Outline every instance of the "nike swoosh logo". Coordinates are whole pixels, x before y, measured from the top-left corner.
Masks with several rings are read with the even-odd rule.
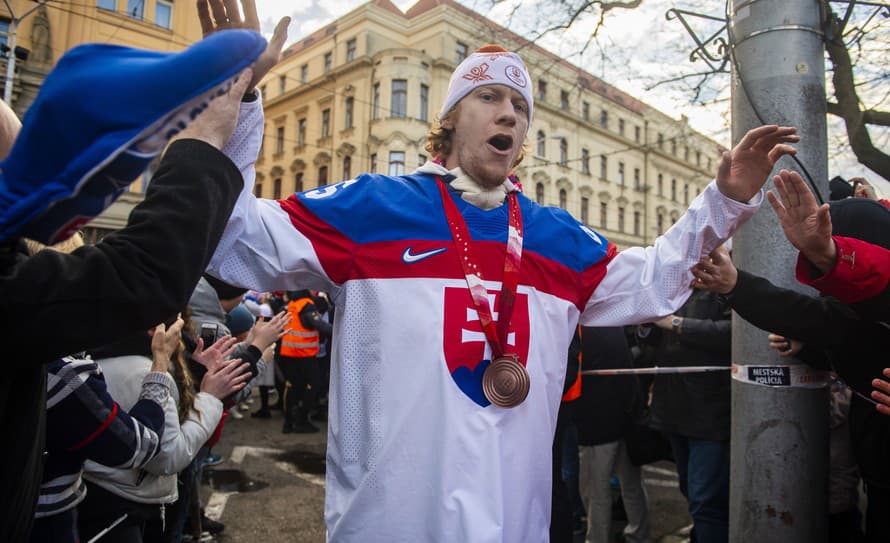
[[[412,254],[411,251],[412,247],[408,247],[404,252],[402,256],[402,260],[406,263],[415,263],[446,251],[448,247],[444,247],[437,249],[420,253]]]

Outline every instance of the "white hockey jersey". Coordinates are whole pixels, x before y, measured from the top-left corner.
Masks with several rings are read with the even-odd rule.
[[[325,517],[330,542],[518,542],[539,543],[548,540],[551,496],[551,449],[564,378],[568,346],[576,324],[611,326],[652,321],[679,308],[688,296],[692,265],[729,237],[734,229],[756,211],[760,202],[745,205],[723,197],[712,182],[693,203],[688,213],[651,247],[616,252],[613,244],[560,209],[545,207],[519,196],[525,233],[518,294],[507,342],[526,364],[532,385],[526,401],[511,410],[491,405],[481,392],[481,377],[490,356],[446,222],[434,172],[449,180],[446,170],[431,164],[411,176],[367,175],[277,201],[254,199],[252,161],[258,150],[263,118],[257,106],[248,104],[227,151],[245,174],[245,188],[208,271],[231,283],[263,291],[308,288],[329,291],[336,305],[331,371]],[[485,211],[466,203],[455,193],[451,195],[465,219],[494,309],[501,286],[507,234],[507,206]]]

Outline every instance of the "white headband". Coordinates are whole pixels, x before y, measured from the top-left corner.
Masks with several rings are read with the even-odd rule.
[[[470,55],[459,65],[451,76],[445,101],[441,109],[439,119],[443,118],[449,110],[474,89],[481,86],[498,84],[507,86],[519,92],[528,104],[528,120],[530,126],[533,116],[534,106],[531,89],[531,80],[527,69],[518,55],[493,46],[486,46]]]

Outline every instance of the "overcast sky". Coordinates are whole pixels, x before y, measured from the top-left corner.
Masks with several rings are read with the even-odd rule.
[[[704,70],[703,62],[689,63],[688,56],[694,44],[679,22],[666,20],[665,12],[672,7],[683,7],[681,2],[665,0],[645,0],[639,8],[631,10],[613,10],[607,16],[604,24],[582,55],[578,55],[595,28],[595,21],[583,21],[566,34],[553,33],[540,39],[538,44],[570,60],[611,84],[676,118],[686,114],[693,128],[724,145],[729,145],[729,106],[728,75],[702,94],[702,103],[690,104],[692,91],[677,86],[669,87],[663,85],[651,88],[656,82],[672,76]],[[268,36],[281,16],[290,15],[289,43],[296,41],[364,3],[360,0],[312,0],[304,4],[278,0],[256,0],[264,31]],[[531,38],[535,31],[548,27],[548,22],[540,17],[548,10],[537,9],[527,0],[514,12],[514,5],[520,0],[460,0],[468,7],[508,27],[518,34]],[[874,181],[882,195],[890,195],[890,184],[857,163],[850,153],[831,152],[834,156],[829,165],[829,176],[842,175],[847,178],[860,175]],[[829,146],[836,149],[838,141],[845,142],[842,126],[829,116]],[[720,23],[696,22],[702,35],[716,31]],[[722,16],[723,1],[714,0],[711,15]],[[405,12],[416,0],[392,0]]]

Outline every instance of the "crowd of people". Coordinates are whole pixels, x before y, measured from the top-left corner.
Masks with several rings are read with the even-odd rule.
[[[609,541],[614,474],[624,500],[626,541],[650,542],[649,505],[639,466],[661,456],[673,458],[698,543],[728,541],[730,378],[728,370],[660,375],[647,381],[634,375],[585,377],[583,371],[657,366],[730,367],[731,310],[766,331],[773,348],[836,374],[831,397],[830,541],[890,541],[890,471],[890,371],[879,355],[887,340],[890,211],[863,179],[852,183],[847,197],[820,207],[798,173],[780,170],[767,197],[787,238],[800,252],[796,277],[827,295],[815,298],[783,289],[733,265],[726,242],[760,208],[763,187],[781,157],[795,153],[796,128],[771,125],[753,129],[720,158],[717,176],[655,245],[621,250],[561,209],[540,206],[525,196],[512,170],[520,163],[534,112],[531,77],[519,54],[485,45],[457,65],[425,145],[433,159],[408,176],[366,175],[277,201],[255,198],[252,188],[265,119],[256,85],[279,59],[289,20],[283,18],[268,44],[258,36],[259,20],[253,1],[198,0],[198,16],[206,39],[186,52],[129,62],[126,48],[102,52],[133,77],[125,83],[155,89],[140,116],[110,107],[99,116],[76,91],[112,86],[118,72],[86,69],[75,51],[61,60],[21,125],[7,106],[0,114],[0,149],[6,153],[0,197],[0,260],[4,334],[21,351],[0,387],[0,427],[10,444],[1,452],[0,541],[183,541],[190,526],[222,529],[201,511],[200,480],[226,424],[256,387],[261,405],[251,416],[264,420],[279,405],[285,434],[318,432],[317,420],[328,421],[325,521],[329,541],[562,542],[582,531],[589,543]],[[144,199],[122,229],[93,246],[83,246],[75,229],[109,203],[158,154],[161,160]],[[71,148],[45,145],[60,129],[71,132],[65,140],[106,144]],[[22,166],[53,149],[37,177]],[[868,498],[863,524],[858,511],[860,477]],[[107,121],[117,114],[130,121],[129,132]]]

